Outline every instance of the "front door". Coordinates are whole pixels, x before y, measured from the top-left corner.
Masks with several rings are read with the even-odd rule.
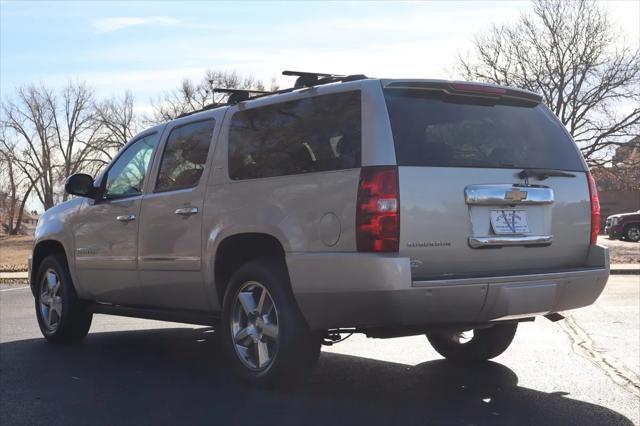
[[[98,200],[87,200],[82,205],[75,230],[75,258],[76,272],[82,288],[93,298],[99,301],[118,303],[137,303],[138,274],[137,267],[138,233],[140,209],[144,185],[159,136],[157,132],[140,137],[123,150],[107,171],[102,180],[106,179],[103,193]]]
[[[145,303],[152,306],[198,310],[208,310],[210,306],[205,292],[202,271],[202,210],[206,183],[207,159],[214,150],[209,148],[212,143],[215,122],[213,118],[199,121],[180,122],[166,132],[167,136],[159,162],[157,176],[152,188],[142,200],[139,242],[139,262],[141,287],[145,295]]]

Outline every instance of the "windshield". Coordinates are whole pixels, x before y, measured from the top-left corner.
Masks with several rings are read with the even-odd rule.
[[[574,143],[551,112],[541,104],[518,104],[506,101],[498,103],[471,97],[451,96],[441,92],[428,92],[423,90],[385,89],[385,96],[393,134],[398,165],[410,166],[473,167],[498,168],[539,168],[578,171],[584,171],[585,167]]]

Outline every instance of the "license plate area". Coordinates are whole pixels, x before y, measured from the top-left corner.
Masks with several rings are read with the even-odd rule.
[[[490,212],[490,216],[491,228],[496,235],[519,235],[528,234],[531,232],[529,226],[527,214],[527,211],[520,209],[492,209]]]

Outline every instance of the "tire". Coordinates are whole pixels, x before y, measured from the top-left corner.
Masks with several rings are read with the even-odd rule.
[[[64,258],[59,255],[48,255],[41,263],[38,269],[35,282],[35,307],[38,324],[43,335],[49,342],[58,343],[76,343],[81,341],[89,331],[92,319],[92,313],[88,311],[87,304],[79,299],[76,293]]]
[[[448,360],[459,363],[469,363],[486,361],[495,357],[503,353],[510,345],[515,335],[517,328],[517,323],[510,323],[508,324],[499,324],[486,328],[477,329],[473,330],[473,337],[469,340],[465,342],[460,341],[461,332],[436,332],[427,334],[427,338],[435,350],[441,355]]]
[[[624,235],[626,240],[632,242],[636,242],[640,241],[640,225],[634,224],[635,225],[630,225],[625,228]]]
[[[223,350],[234,370],[242,380],[258,385],[291,384],[299,382],[308,376],[319,357],[321,342],[321,335],[310,330],[300,311],[290,288],[288,274],[282,259],[260,259],[243,264],[232,276],[225,292],[221,325],[221,334]]]

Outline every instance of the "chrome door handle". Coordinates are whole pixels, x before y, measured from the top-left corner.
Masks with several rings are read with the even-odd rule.
[[[116,217],[117,220],[121,222],[129,222],[135,220],[136,216],[132,214],[128,214],[130,215],[120,215]]]
[[[197,207],[183,207],[175,210],[174,212],[176,215],[187,216],[193,215],[198,213],[198,211],[199,211]]]

